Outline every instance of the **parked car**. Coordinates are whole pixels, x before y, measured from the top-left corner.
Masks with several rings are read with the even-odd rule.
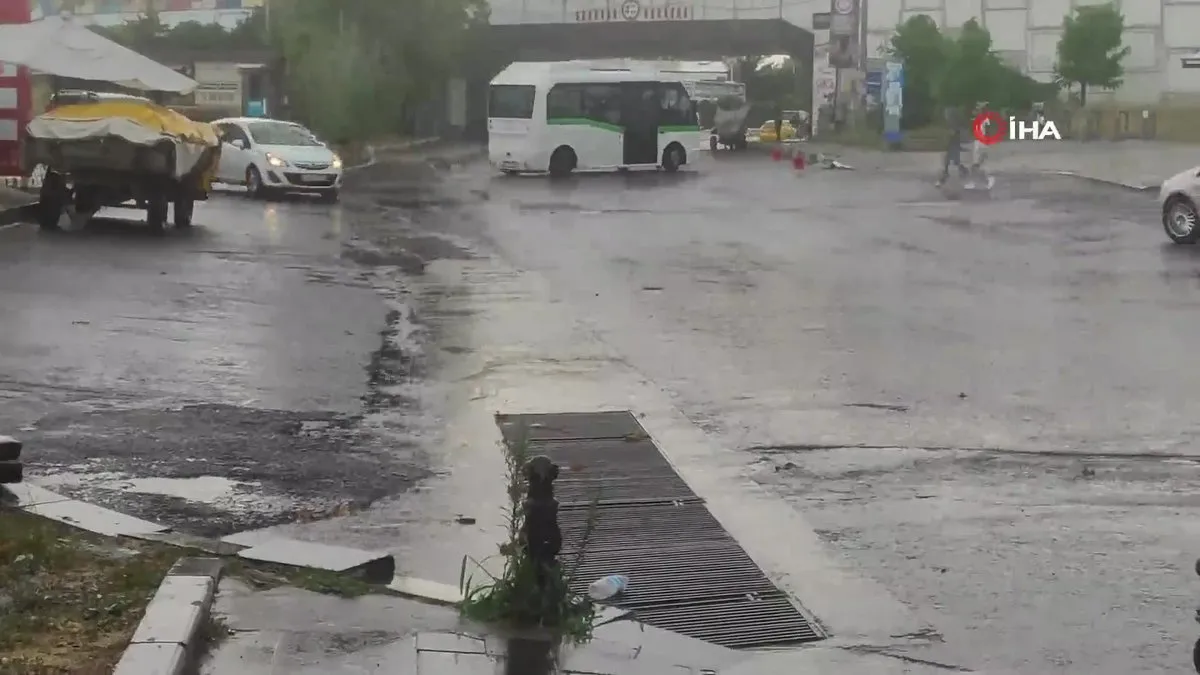
[[[324,201],[333,202],[339,198],[343,175],[343,161],[304,126],[291,122],[259,118],[228,118],[212,122],[222,140],[222,150],[217,175],[218,182],[246,186],[251,197],[264,197],[274,193],[317,193]]]
[[[1197,205],[1200,201],[1200,166],[1179,173],[1163,182],[1159,195],[1163,224],[1167,235],[1176,244],[1194,244],[1200,241],[1200,228],[1198,222],[1200,215]]]
[[[789,121],[784,121],[781,126],[779,134],[782,138],[777,139],[774,120],[769,120],[761,126],[758,137],[760,142],[768,143],[772,143],[778,140],[787,141],[796,137],[796,131]]]

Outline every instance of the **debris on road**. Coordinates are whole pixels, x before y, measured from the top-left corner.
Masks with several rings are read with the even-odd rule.
[[[629,579],[623,575],[608,575],[593,582],[589,587],[588,594],[591,599],[598,602],[610,599],[622,593],[628,587]]]

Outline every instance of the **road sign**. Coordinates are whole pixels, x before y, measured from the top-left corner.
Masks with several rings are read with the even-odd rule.
[[[854,13],[854,0],[833,0],[832,13],[846,15]]]
[[[621,14],[623,18],[630,21],[637,20],[641,14],[641,7],[638,0],[627,0],[621,4]]]

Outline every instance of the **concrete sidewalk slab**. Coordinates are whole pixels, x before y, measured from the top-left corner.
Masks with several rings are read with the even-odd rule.
[[[356,576],[373,583],[387,583],[393,581],[395,574],[395,562],[391,554],[384,552],[365,551],[351,548],[281,538],[271,540],[241,551],[237,555],[246,560],[316,569]]]

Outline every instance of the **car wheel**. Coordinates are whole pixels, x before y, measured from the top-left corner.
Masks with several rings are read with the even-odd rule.
[[[257,199],[264,197],[265,189],[262,176],[260,172],[255,166],[251,165],[246,170],[246,174],[245,179],[248,196],[252,198]]]
[[[1200,219],[1196,206],[1189,198],[1179,195],[1175,195],[1168,199],[1164,205],[1162,218],[1165,231],[1168,236],[1175,244],[1194,244],[1200,241],[1200,230],[1198,226]]]
[[[564,178],[569,176],[575,169],[577,165],[577,158],[575,153],[570,147],[562,146],[555,150],[550,159],[548,170],[552,178]]]
[[[1193,666],[1197,673],[1200,673],[1200,639],[1198,639],[1195,644],[1193,650]]]

